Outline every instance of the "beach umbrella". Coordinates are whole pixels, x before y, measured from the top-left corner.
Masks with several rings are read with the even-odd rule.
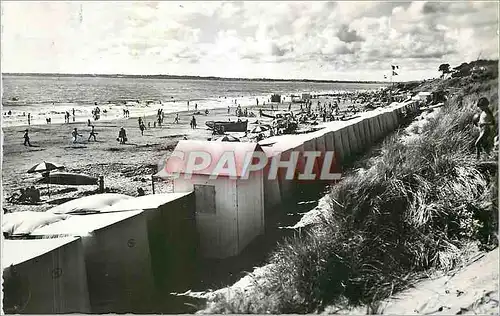
[[[38,164],[34,166],[27,171],[29,173],[39,173],[37,172],[49,174],[51,170],[56,170],[64,168],[64,166],[55,163],[47,162],[43,162]],[[47,181],[47,185],[48,195],[50,199],[50,181]]]
[[[56,164],[57,163],[45,162],[44,160],[44,162],[37,164],[29,169],[27,172],[29,173],[44,172],[50,172],[50,171],[64,168],[64,166]]]
[[[216,140],[216,141],[221,142],[240,142],[240,139],[231,135],[224,135],[224,136],[217,139]]]
[[[249,132],[254,133],[261,133],[265,131],[269,130],[269,127],[268,127],[264,125],[260,125],[255,127]]]

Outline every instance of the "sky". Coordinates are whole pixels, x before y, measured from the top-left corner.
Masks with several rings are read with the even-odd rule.
[[[427,2],[423,1],[405,2],[326,2],[320,1],[294,2],[185,2],[162,1],[156,2],[60,2],[2,1],[1,63],[3,72],[127,74],[162,74],[254,78],[339,80],[367,80],[384,81],[384,74],[390,78],[392,64],[399,66],[394,81],[417,80],[439,76],[438,68],[443,62],[454,66],[477,59],[498,59],[499,52],[498,31],[498,2]]]

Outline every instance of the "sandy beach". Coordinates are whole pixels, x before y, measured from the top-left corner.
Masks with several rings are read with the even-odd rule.
[[[42,175],[27,173],[27,170],[36,164],[44,161],[57,163],[65,166],[64,171],[85,174],[96,177],[104,175],[105,185],[110,191],[136,196],[139,186],[148,194],[152,193],[151,175],[156,173],[159,162],[170,154],[178,141],[184,138],[190,139],[203,140],[213,137],[211,132],[204,123],[209,120],[229,120],[236,121],[235,107],[232,107],[229,115],[226,109],[211,109],[209,115],[196,115],[197,129],[192,129],[189,124],[193,111],[179,112],[180,123],[174,123],[175,114],[166,114],[162,126],[153,127],[156,116],[145,117],[146,126],[150,123],[152,127],[146,129],[143,136],[139,129],[137,117],[112,121],[91,121],[97,133],[97,141],[88,141],[90,129],[85,123],[52,124],[10,127],[3,129],[4,140],[3,149],[3,178],[4,200],[20,189],[33,185]],[[4,203],[4,208],[10,211],[44,211],[66,200],[96,193],[97,185],[74,186],[50,185],[35,185],[41,192],[42,203],[35,205]],[[254,128],[256,120],[270,123],[271,119],[258,117],[259,108],[270,110],[270,105],[260,107],[252,106],[246,107],[257,116],[249,119],[248,129]],[[155,183],[155,192],[172,192],[169,183],[158,179]],[[116,140],[119,130],[122,126],[126,129],[128,140],[127,144],[121,145]],[[28,128],[32,147],[23,146],[23,131]],[[73,144],[71,134],[75,126],[82,136],[77,143]],[[249,133],[247,137],[242,137],[245,133],[228,133],[242,138],[242,141],[251,141],[248,137],[256,136]],[[279,104],[279,110],[288,109],[288,104]],[[292,110],[300,110],[300,104],[292,104]]]

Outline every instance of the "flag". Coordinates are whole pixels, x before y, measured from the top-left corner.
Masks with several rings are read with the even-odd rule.
[[[397,74],[394,70],[392,73],[393,77],[394,76],[398,75],[398,72]]]

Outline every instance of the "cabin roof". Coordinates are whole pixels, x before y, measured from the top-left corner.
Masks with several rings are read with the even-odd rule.
[[[100,210],[100,212],[117,212],[122,211],[155,209],[172,201],[176,200],[185,196],[192,192],[187,192],[185,193],[167,193],[146,195],[128,199],[120,201],[110,206],[108,206]]]
[[[270,157],[283,152],[296,149],[300,147],[303,143],[303,139],[300,138],[299,135],[281,135],[277,136],[270,137],[259,142],[267,156]]]
[[[1,260],[2,264],[2,270],[12,265],[16,265],[26,261],[40,256],[74,241],[79,238],[75,237],[62,237],[60,238],[41,239],[25,240],[13,240],[5,239],[3,242],[2,256]]]
[[[110,225],[127,219],[135,216],[143,212],[142,208],[141,210],[117,212],[100,213],[84,215],[73,215],[64,220],[51,224],[36,229],[30,234],[33,236],[68,235],[73,236],[86,236],[95,231]]]
[[[164,167],[156,174],[159,176],[164,176],[175,173],[184,174],[215,176],[234,176],[239,177],[245,174],[252,162],[251,156],[255,151],[264,152],[258,143],[240,142],[215,142],[192,140],[180,140],[171,156],[167,161]],[[192,154],[198,155],[200,153],[209,159],[207,167],[200,170],[187,170],[192,168],[188,168],[189,156]],[[233,158],[235,163],[235,170],[229,171],[217,170],[216,167],[227,169],[231,166],[227,163],[220,166],[219,164],[227,161],[232,162]],[[202,162],[201,157],[197,159],[197,164]]]

